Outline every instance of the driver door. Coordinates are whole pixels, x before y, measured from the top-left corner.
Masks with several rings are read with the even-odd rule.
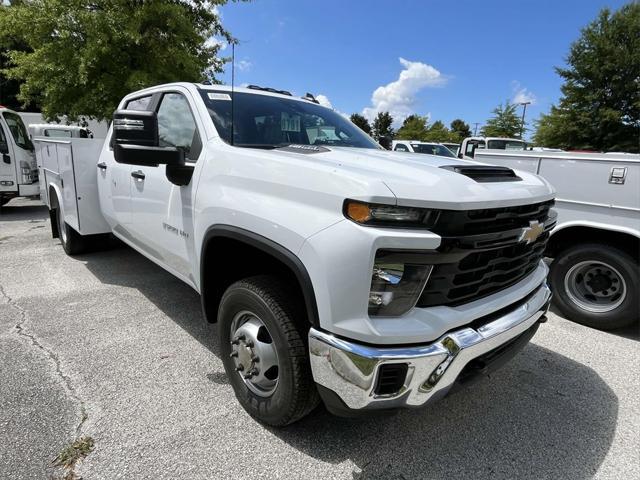
[[[181,277],[190,283],[194,283],[191,265],[195,258],[193,235],[193,181],[183,186],[175,185],[168,180],[166,172],[167,165],[157,166],[133,166],[130,173],[132,221],[130,229],[137,245],[169,270]],[[202,150],[201,136],[186,94],[178,91],[160,93],[157,109],[159,146],[172,146],[185,150],[185,164],[194,166]]]

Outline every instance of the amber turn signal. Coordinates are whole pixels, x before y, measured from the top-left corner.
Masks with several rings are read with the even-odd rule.
[[[348,202],[346,210],[347,216],[351,219],[359,223],[365,223],[371,219],[371,210],[369,205],[363,203],[357,202]]]

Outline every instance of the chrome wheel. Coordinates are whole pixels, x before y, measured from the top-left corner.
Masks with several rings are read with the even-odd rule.
[[[626,282],[618,270],[603,262],[597,261],[582,261],[573,266],[568,270],[564,280],[565,291],[570,299],[581,308],[589,312],[598,313],[605,313],[613,310],[622,304],[627,294]]]
[[[58,231],[60,239],[63,243],[67,243],[67,234],[65,226],[64,217],[64,216],[60,207],[59,205],[56,212],[56,217],[58,225]]]
[[[264,397],[270,397],[275,391],[278,384],[279,367],[278,358],[273,339],[267,328],[260,318],[248,311],[243,311],[235,315],[231,324],[231,334],[230,341],[232,350],[230,355],[234,362],[236,371],[241,377],[247,387],[255,394]]]

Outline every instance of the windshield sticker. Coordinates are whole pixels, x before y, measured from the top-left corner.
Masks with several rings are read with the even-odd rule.
[[[301,117],[298,115],[290,115],[285,112],[281,112],[281,131],[286,132],[301,132]]]
[[[207,95],[210,100],[221,100],[230,101],[232,97],[228,94],[224,93],[219,93],[209,92]]]

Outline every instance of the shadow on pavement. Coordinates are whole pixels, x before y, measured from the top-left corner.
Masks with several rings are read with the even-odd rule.
[[[510,363],[492,377],[422,410],[401,412],[393,416],[351,420],[334,417],[321,408],[305,419],[282,430],[268,428],[278,438],[306,455],[331,464],[350,462],[355,466],[354,479],[462,478],[546,478],[585,479],[594,475],[608,452],[615,432],[618,412],[618,400],[614,393],[593,370],[562,355],[532,343]],[[102,282],[137,289],[194,338],[218,356],[215,330],[203,323],[198,293],[127,247],[113,250],[79,257]],[[224,383],[224,374],[211,374],[210,382]]]
[[[27,204],[20,203],[16,200],[13,200],[6,205],[0,208],[0,218],[3,222],[24,221],[36,222],[50,219],[49,218],[48,208],[43,204],[39,202],[31,201]]]
[[[599,331],[631,340],[640,341],[640,323],[636,321],[636,323],[626,327],[608,331],[600,330]],[[550,313],[551,312],[562,318],[566,318],[558,309],[552,302],[550,309]],[[584,328],[592,328],[586,326]]]

